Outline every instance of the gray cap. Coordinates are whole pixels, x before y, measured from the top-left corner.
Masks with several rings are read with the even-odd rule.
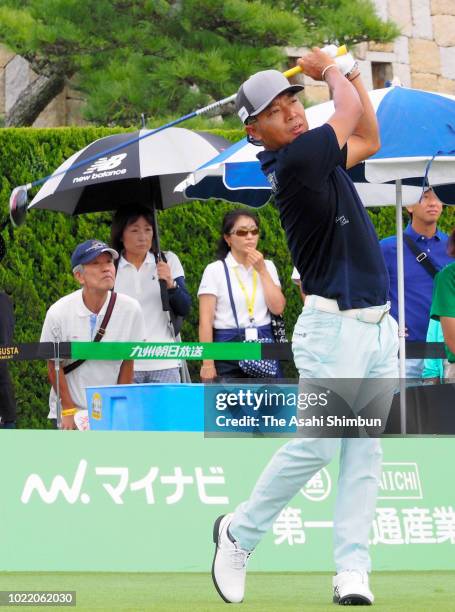
[[[278,96],[286,92],[293,93],[303,90],[305,86],[296,84],[291,85],[285,76],[280,72],[276,70],[266,70],[258,72],[245,81],[241,86],[238,91],[236,99],[236,110],[243,123],[247,122],[248,118],[256,116],[262,111]]]

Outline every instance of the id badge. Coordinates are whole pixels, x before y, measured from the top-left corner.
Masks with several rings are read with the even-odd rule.
[[[245,330],[245,340],[248,341],[254,341],[258,340],[258,331],[256,327],[246,327]]]

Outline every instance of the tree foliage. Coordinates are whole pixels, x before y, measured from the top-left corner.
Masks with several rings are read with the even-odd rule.
[[[149,117],[177,116],[233,93],[249,74],[267,67],[282,68],[285,59],[282,47],[289,45],[303,46],[329,41],[352,42],[359,40],[391,40],[399,31],[390,23],[385,24],[376,16],[369,0],[196,0],[99,0],[90,3],[76,0],[0,0],[0,36],[2,41],[30,62],[34,71],[45,79],[30,85],[6,121],[6,125],[30,125],[40,111],[36,99],[41,101],[41,111],[69,78],[86,99],[85,117],[94,123],[108,125],[136,125],[142,111]],[[33,107],[27,104],[30,99],[35,100]]]
[[[304,32],[302,44],[309,46],[318,45],[322,42],[352,45],[365,41],[388,42],[393,40],[399,33],[397,26],[390,22],[385,22],[378,18],[371,0],[270,0],[266,0],[278,7],[299,16],[303,24]]]

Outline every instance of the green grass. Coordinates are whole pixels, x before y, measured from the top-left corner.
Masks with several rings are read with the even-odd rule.
[[[183,612],[187,611],[204,612],[226,610],[226,604],[220,599],[212,585],[210,574],[132,573],[0,573],[0,590],[72,590],[77,592],[77,606],[67,610],[117,610]],[[331,575],[326,573],[249,573],[247,581],[247,589],[245,601],[238,612],[289,612],[334,611],[338,608],[331,603]],[[375,612],[455,612],[455,572],[378,572],[372,575],[371,585],[376,597]],[[18,609],[14,607],[0,607],[0,611]],[[50,610],[40,606],[31,608],[37,610]]]

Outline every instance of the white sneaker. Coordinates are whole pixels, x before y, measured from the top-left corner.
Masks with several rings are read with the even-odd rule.
[[[371,605],[374,600],[374,596],[369,587],[368,576],[367,571],[357,570],[348,570],[339,573],[333,577],[333,602],[342,605]]]
[[[239,603],[243,601],[245,588],[246,570],[246,565],[251,552],[243,550],[228,532],[228,527],[234,514],[229,514],[220,516],[215,522],[213,530],[213,540],[216,546],[215,553],[212,565],[212,578],[215,586],[219,594],[226,603]]]

